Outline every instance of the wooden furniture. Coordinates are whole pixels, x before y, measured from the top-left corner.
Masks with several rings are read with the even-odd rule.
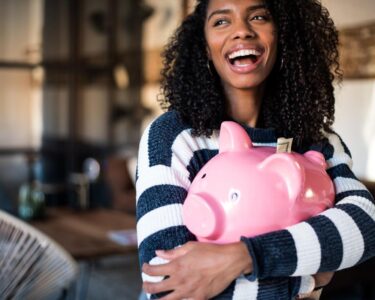
[[[135,216],[124,213],[119,211],[104,209],[81,211],[76,211],[66,208],[55,208],[47,210],[47,216],[45,219],[31,222],[32,225],[53,239],[69,252],[75,259],[95,259],[106,256],[111,255],[131,253],[136,251],[137,246],[133,244],[124,246],[114,242],[108,237],[108,232],[114,230],[135,229],[136,223]]]

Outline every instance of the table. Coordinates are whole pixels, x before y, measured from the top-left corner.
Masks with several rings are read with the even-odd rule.
[[[114,242],[108,238],[108,232],[112,230],[135,229],[136,225],[136,220],[135,216],[119,211],[107,209],[100,209],[81,211],[77,211],[67,208],[49,208],[45,219],[30,222],[30,224],[38,229],[50,237],[62,246],[69,253],[76,259],[95,259],[110,255],[133,253],[137,250],[136,245],[128,245],[124,246]]]

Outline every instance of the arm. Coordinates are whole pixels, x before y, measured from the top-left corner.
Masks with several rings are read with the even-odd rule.
[[[164,119],[163,125],[159,122],[153,123],[145,132],[141,140],[139,154],[136,189],[137,189],[137,227],[140,262],[143,267],[142,277],[145,282],[144,287],[150,294],[156,294],[170,290],[176,290],[179,281],[183,280],[190,283],[182,286],[194,288],[194,282],[200,281],[202,272],[191,270],[191,267],[201,267],[205,265],[216,273],[218,277],[231,268],[235,271],[227,272],[226,282],[221,281],[216,285],[214,294],[221,292],[233,279],[237,277],[242,270],[234,270],[241,264],[243,260],[236,258],[241,252],[235,251],[239,247],[222,247],[215,245],[202,245],[198,255],[188,242],[196,239],[183,224],[182,217],[182,204],[186,196],[190,181],[190,174],[188,167],[193,156],[193,152],[202,148],[208,149],[212,146],[205,139],[190,141],[190,134],[184,134],[184,128],[175,123],[169,129]],[[164,259],[156,256],[156,250],[168,250],[181,246],[180,251],[185,249],[184,258],[168,263],[168,259]],[[159,282],[161,287],[157,289],[150,288],[151,282]],[[250,260],[246,248],[242,245],[242,255]],[[172,288],[163,288],[167,284],[172,282]],[[166,276],[170,277],[163,281]],[[220,253],[227,253],[221,256]],[[238,263],[233,263],[234,259]]]
[[[189,183],[188,176],[183,174],[184,170],[179,170],[176,166],[172,166],[172,155],[168,153],[168,149],[164,150],[164,145],[167,149],[169,146],[167,141],[162,141],[159,148],[157,144],[160,140],[152,125],[145,130],[140,142],[137,170],[136,187],[137,223],[137,229],[139,253],[140,264],[148,263],[155,264],[160,264],[166,262],[156,257],[155,250],[163,250],[172,249],[184,244],[189,241],[196,240],[183,224],[181,212],[182,204],[186,196]],[[149,278],[146,274],[142,273],[143,280],[159,281],[163,278]]]
[[[242,292],[251,293],[260,294],[259,299],[269,299],[278,295],[296,295],[299,290],[311,286],[311,279],[301,282],[300,278],[288,278],[268,280],[259,282],[251,282],[241,277],[237,278],[240,274],[250,272],[247,268],[251,261],[246,248],[243,243],[236,243],[232,245],[219,245],[196,243],[187,243],[196,239],[183,225],[181,208],[190,184],[190,175],[187,169],[194,152],[200,149],[217,150],[217,145],[203,140],[195,141],[188,146],[184,144],[189,137],[185,135],[179,143],[176,133],[167,131],[168,140],[164,140],[159,124],[148,128],[141,139],[137,173],[137,226],[140,262],[143,267],[142,276],[145,290],[152,294],[173,289],[178,285],[177,281],[182,280],[189,283],[181,286],[189,287],[194,291],[199,290],[195,284],[200,286],[212,296],[217,294],[229,286],[227,290],[234,295]],[[179,246],[175,251],[180,255],[169,257],[159,252],[160,257],[156,257],[156,250],[166,250],[173,249]],[[210,270],[210,274],[203,279],[199,276],[204,268]],[[163,280],[165,276],[169,276],[169,283],[172,288],[168,288],[168,280]],[[172,146],[171,139],[176,139]],[[182,132],[183,128],[176,130]],[[151,282],[159,282],[152,285]],[[208,284],[205,280],[209,280]]]
[[[327,278],[323,278],[322,274],[318,274],[315,280],[311,276],[295,277],[273,278],[262,280],[251,281],[247,280],[243,274],[251,270],[251,260],[249,270],[246,267],[249,257],[247,250],[243,243],[239,242],[225,245],[220,245],[192,242],[190,242],[178,248],[167,251],[157,251],[157,256],[172,262],[169,264],[155,267],[145,266],[144,271],[154,275],[167,274],[171,271],[178,270],[178,274],[183,274],[181,278],[181,283],[177,282],[172,283],[164,282],[161,284],[145,284],[145,289],[154,292],[159,292],[172,289],[180,284],[186,294],[173,293],[162,299],[174,299],[179,300],[186,297],[196,299],[206,299],[210,298],[229,285],[216,299],[257,299],[261,300],[280,299],[291,299],[297,295],[304,295],[300,299],[311,296],[311,293],[317,284],[324,285],[328,283]],[[195,274],[191,281],[191,274]],[[243,270],[243,272],[238,272],[238,270]],[[225,286],[222,282],[226,282]]]
[[[375,255],[375,211],[374,200],[363,184],[357,180],[351,169],[352,162],[349,151],[336,133],[330,133],[325,144],[320,149],[326,158],[328,165],[328,172],[334,183],[336,190],[336,205],[332,208],[315,217],[286,229],[252,238],[243,238],[253,259],[254,270],[249,279],[260,278],[266,278],[272,276],[298,276],[328,271],[334,271],[354,266],[370,258]]]
[[[216,154],[217,146],[203,138],[191,140],[191,136],[178,124],[173,124],[172,128],[168,128],[168,123],[164,120],[162,124],[158,122],[152,124],[145,132],[141,140],[139,153],[136,188],[137,192],[137,227],[140,263],[143,267],[142,276],[145,290],[155,297],[161,292],[176,290],[177,295],[168,295],[179,299],[183,295],[191,296],[195,291],[210,292],[209,296],[216,295],[226,288],[236,277],[244,271],[242,265],[246,265],[250,259],[246,247],[240,242],[233,246],[229,245],[221,246],[211,244],[191,243],[195,238],[183,224],[182,215],[182,204],[186,197],[190,182],[191,173],[188,171],[194,152],[204,149],[213,150],[212,155]],[[171,257],[156,257],[156,251],[174,249],[179,247],[175,250],[184,255],[179,259],[173,259],[170,263]],[[206,274],[203,269],[211,270],[210,276],[201,276]],[[151,283],[159,282],[156,286]],[[196,288],[197,284],[202,288]],[[182,280],[185,284],[180,284]],[[170,277],[164,280],[166,276]]]

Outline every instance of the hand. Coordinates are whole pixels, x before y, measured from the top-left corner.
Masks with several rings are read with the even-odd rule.
[[[315,300],[319,299],[321,294],[322,290],[323,287],[329,284],[334,274],[334,272],[321,272],[323,273],[318,273],[314,275],[313,276],[315,280],[315,290],[310,293],[310,294],[300,295],[296,298],[298,299]]]
[[[147,293],[154,294],[169,291],[173,291],[161,299],[166,300],[180,300],[186,298],[197,300],[208,299],[213,297],[221,292],[235,279],[243,273],[250,273],[252,270],[252,261],[245,244],[241,242],[223,245],[195,242],[189,242],[184,245],[176,249],[165,251],[156,251],[157,256],[170,261],[162,265],[154,265],[144,264],[142,268],[143,272],[151,276],[168,276],[168,278],[158,283],[145,282],[142,287]]]
[[[318,273],[313,276],[315,280],[315,284],[316,288],[323,287],[329,284],[333,277],[334,273],[335,272],[321,272],[323,273]]]

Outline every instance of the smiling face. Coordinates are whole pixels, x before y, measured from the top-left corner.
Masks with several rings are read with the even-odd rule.
[[[272,69],[276,60],[277,52],[277,38],[276,27],[271,16],[262,0],[209,0],[205,24],[205,35],[208,55],[221,79],[225,91],[230,93],[232,89],[250,89],[259,88],[268,76]]]

